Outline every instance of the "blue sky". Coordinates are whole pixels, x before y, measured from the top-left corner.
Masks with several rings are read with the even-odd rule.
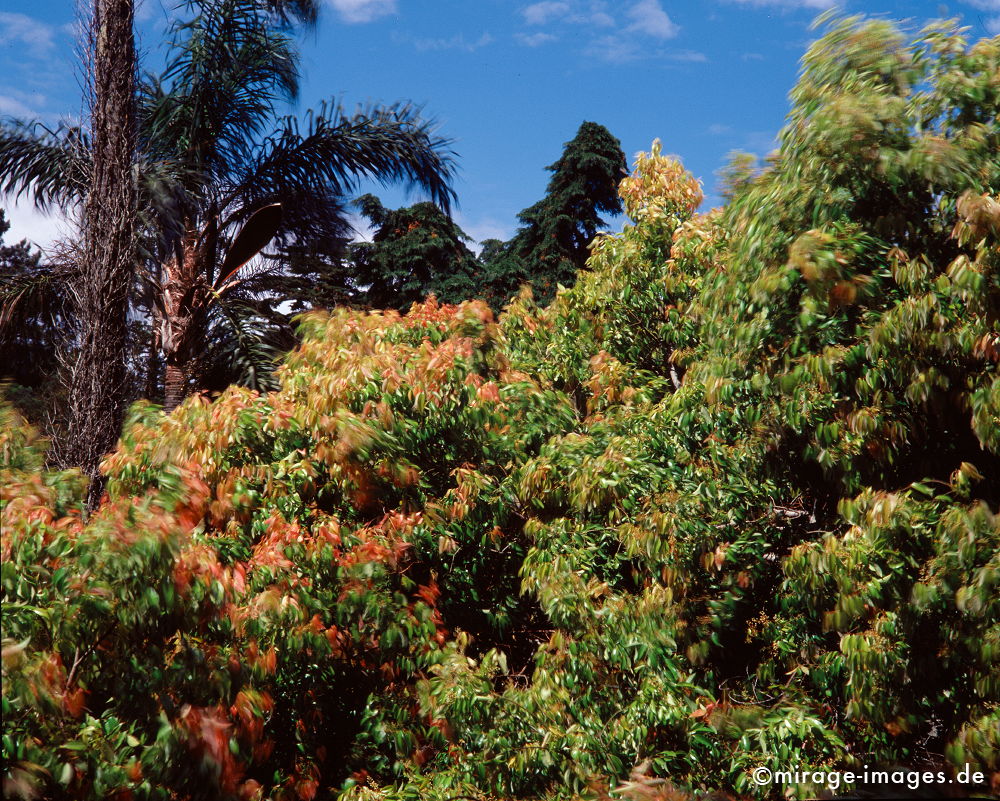
[[[301,38],[303,86],[295,114],[332,97],[347,104],[414,100],[439,122],[441,133],[454,139],[460,171],[456,219],[473,238],[509,237],[516,227],[516,214],[542,197],[549,175],[543,167],[554,162],[583,119],[600,122],[618,136],[629,158],[657,138],[704,182],[709,203],[715,199],[715,173],[734,149],[768,153],[783,122],[801,56],[814,34],[809,24],[832,0],[352,0],[326,0],[318,27]],[[0,115],[39,118],[50,124],[81,115],[72,0],[0,0]],[[970,0],[942,3],[923,0],[837,1],[843,11],[905,20],[914,30],[930,18],[960,16],[974,38],[1000,34],[1000,0]],[[160,46],[175,0],[141,0],[138,22],[141,46],[151,67],[163,56]],[[0,198],[13,222],[8,242],[27,236],[44,245],[66,224]],[[421,199],[397,189],[375,190],[389,206]]]

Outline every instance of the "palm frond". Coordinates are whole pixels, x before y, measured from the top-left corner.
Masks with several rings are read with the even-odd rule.
[[[316,0],[256,0],[255,5],[260,12],[267,15],[271,22],[282,26],[289,27],[295,24],[299,24],[309,27],[315,25],[321,3]],[[209,6],[212,4],[203,0],[188,0],[183,4],[189,11]]]
[[[360,179],[373,179],[383,184],[400,183],[426,191],[434,202],[447,211],[455,196],[450,184],[454,176],[454,153],[450,150],[451,140],[436,135],[434,121],[421,116],[421,108],[408,104],[362,108],[348,116],[339,105],[323,104],[317,112],[310,111],[303,127],[295,117],[284,117],[276,133],[265,142],[258,157],[238,183],[249,192],[252,187],[267,187],[272,193],[342,197],[357,187]]]
[[[234,193],[225,198],[229,201],[220,215],[220,227],[225,231],[219,242],[224,250],[232,245],[233,234],[248,222],[258,210],[277,203],[282,206],[282,218],[273,238],[268,259],[279,259],[286,250],[306,242],[314,252],[332,255],[343,252],[354,231],[348,222],[344,198],[321,186],[312,192],[303,187],[252,185],[229,189]]]
[[[194,5],[198,13],[191,19],[177,24],[174,29],[173,56],[160,80],[144,98],[143,137],[151,157],[179,157],[199,169],[197,175],[203,180],[224,179],[229,171],[246,162],[274,115],[276,104],[298,96],[297,50],[291,36],[275,28],[269,12],[254,0],[205,0]]]
[[[191,167],[178,159],[163,158],[151,159],[144,153],[140,153],[136,165],[139,196],[139,218],[137,228],[141,234],[141,249],[144,258],[160,258],[171,251],[184,233],[184,220],[197,215],[197,210],[205,204],[205,195]]]
[[[259,254],[275,235],[282,225],[283,211],[282,203],[275,203],[264,206],[253,213],[230,244],[225,259],[220,267],[218,279],[213,283],[216,290],[223,292],[227,281],[248,262]]]
[[[30,316],[51,320],[65,312],[66,303],[65,299],[68,276],[57,274],[46,266],[40,266],[31,270],[12,275],[0,275],[0,340],[4,339],[7,332],[16,327],[18,322]]]
[[[278,388],[274,370],[281,357],[292,345],[289,326],[283,316],[268,320],[253,304],[219,296],[213,307],[215,312],[208,338],[209,346],[202,359],[203,368],[200,384],[207,388],[220,388],[234,382],[263,393]]]
[[[16,198],[29,194],[37,207],[44,209],[54,205],[64,208],[80,200],[86,192],[91,166],[89,143],[86,136],[79,127],[60,126],[53,131],[41,123],[9,120],[0,125],[0,191]]]
[[[261,6],[281,24],[287,26],[297,23],[310,27],[316,25],[320,3],[315,0],[261,0]]]
[[[59,353],[71,343],[74,331],[69,285],[75,278],[73,266],[33,260],[25,261],[0,259],[0,376],[13,379],[16,383],[34,387],[54,387],[57,382]]]

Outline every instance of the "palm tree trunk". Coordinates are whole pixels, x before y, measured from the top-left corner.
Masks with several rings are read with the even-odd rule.
[[[179,253],[162,268],[165,279],[163,286],[160,339],[166,371],[164,409],[169,414],[186,396],[198,349],[204,342],[206,288],[198,229],[191,223],[181,243]]]
[[[175,409],[183,400],[187,392],[188,379],[184,366],[168,362],[165,367],[164,396],[164,410],[169,413]]]
[[[118,438],[128,391],[126,363],[128,293],[135,268],[134,230],[138,197],[132,170],[135,150],[135,80],[136,62],[133,28],[134,0],[94,0],[91,127],[93,169],[83,212],[83,253],[79,264],[80,276],[73,289],[79,328],[78,349],[70,369],[69,416],[65,442],[61,443],[60,456],[65,463],[82,467],[92,480],[88,500],[89,507],[94,509],[104,489],[97,466]]]

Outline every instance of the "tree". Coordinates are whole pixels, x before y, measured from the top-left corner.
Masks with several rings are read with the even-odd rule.
[[[271,239],[286,245],[307,242],[326,253],[342,248],[346,229],[342,198],[361,176],[420,185],[441,205],[449,205],[451,168],[445,140],[433,135],[433,124],[420,116],[419,110],[407,105],[363,109],[349,116],[337,105],[324,105],[303,124],[293,117],[276,118],[277,104],[296,95],[295,55],[291,40],[248,0],[216,0],[182,28],[187,36],[161,81],[152,85],[146,99],[147,147],[157,160],[180,164],[184,200],[160,219],[164,246],[154,270],[157,330],[165,364],[165,407],[172,410],[196,379],[197,353],[204,348],[214,312],[216,323],[236,333],[232,340],[239,354],[260,373],[268,368],[253,353],[259,346],[246,322],[248,299],[274,288],[284,261],[276,257],[268,265],[250,261]],[[277,121],[273,134],[259,136]]]
[[[137,66],[133,30],[134,0],[95,0],[92,23],[92,79],[90,103],[90,168],[82,205],[82,245],[77,278],[71,287],[77,342],[70,368],[67,429],[61,451],[68,463],[81,466],[92,479],[90,502],[93,507],[102,489],[97,465],[117,440],[126,400],[127,301],[136,266],[137,192],[135,182],[135,88]]]
[[[64,284],[57,268],[41,260],[43,255],[26,240],[10,245],[3,244],[3,236],[11,228],[0,208],[0,380],[12,383],[5,386],[5,393],[37,424],[43,423],[50,406],[48,401],[58,387],[59,362],[58,358],[59,332],[65,329],[69,313]]]
[[[743,151],[731,151],[727,163],[716,172],[718,183],[719,194],[727,205],[741,192],[749,186],[759,171],[757,157],[753,154]]]
[[[897,777],[982,772],[985,792],[1000,785],[1000,425],[1000,119],[1000,38],[968,44],[960,31],[936,24],[910,43],[887,22],[830,18],[805,60],[778,154],[722,210],[699,215],[700,183],[655,144],[618,188],[632,224],[594,241],[587,269],[545,308],[517,298],[496,321],[482,302],[418,304],[405,315],[340,309],[303,318],[301,347],[288,356],[279,390],[265,395],[232,386],[212,403],[187,404],[169,419],[140,407],[108,464],[109,500],[84,522],[76,473],[43,471],[37,436],[0,405],[0,508],[5,647],[2,767],[7,795],[83,799],[338,798],[348,801],[476,798],[662,801],[706,795],[773,799],[779,788],[754,784],[752,771],[800,765],[814,782],[786,788],[805,798],[826,790],[813,773],[904,765]]]
[[[279,107],[297,94],[296,52],[287,24],[312,12],[313,4],[264,4],[251,0],[206,0],[192,4],[193,18],[177,23],[165,72],[142,86],[139,107],[139,157],[148,268],[144,272],[157,349],[163,360],[165,409],[172,410],[202,377],[211,332],[224,332],[231,362],[242,362],[252,380],[266,375],[274,361],[253,329],[263,322],[267,331],[288,323],[274,308],[282,296],[280,277],[287,275],[288,253],[305,245],[325,256],[343,249],[347,229],[342,198],[362,177],[421,186],[443,208],[450,204],[451,157],[447,141],[435,135],[433,123],[408,104],[363,108],[349,115],[337,104],[324,104],[304,121],[278,115]],[[81,151],[70,131],[47,132],[24,125],[8,125],[0,135],[0,165],[7,173],[6,191],[33,189],[38,202],[54,196],[66,202],[81,198],[69,168]],[[256,257],[272,241],[275,247],[266,260]]]
[[[522,226],[505,248],[492,248],[483,258],[495,295],[509,297],[517,283],[530,282],[539,301],[548,301],[553,297],[558,284],[571,287],[578,271],[585,266],[589,246],[598,230],[606,225],[600,214],[619,215],[623,209],[617,191],[618,183],[627,173],[627,163],[619,141],[605,127],[593,122],[583,122],[573,139],[565,144],[561,159],[546,168],[553,173],[544,198],[518,215]]]
[[[390,210],[383,207],[377,197],[369,194],[358,199],[357,204],[376,229],[371,243],[358,243],[351,250],[351,260],[354,267],[353,279],[362,290],[358,298],[372,307],[405,309],[433,293],[441,302],[452,303],[474,298],[480,288],[475,281],[479,265],[474,253],[466,246],[468,238],[444,212],[432,203],[424,202],[405,208]]]
[[[12,245],[4,245],[3,239],[10,226],[4,211],[0,210],[0,314],[0,378],[9,379],[25,385],[35,384],[41,377],[39,372],[50,359],[41,356],[48,351],[48,340],[45,329],[45,321],[35,319],[40,312],[43,317],[50,316],[38,306],[46,307],[45,299],[33,309],[31,293],[37,283],[31,279],[41,268],[41,253],[33,250],[27,239]]]
[[[67,457],[62,448],[66,440],[68,377],[67,364],[72,364],[79,344],[76,338],[76,313],[71,292],[74,283],[79,280],[79,248],[74,242],[56,241],[44,254],[30,246],[26,240],[11,246],[2,246],[2,235],[8,226],[0,210],[0,380],[9,382],[4,393],[26,416],[43,429],[52,446],[48,458],[54,463],[66,463]],[[126,402],[133,400],[138,393],[148,360],[149,330],[141,317],[129,315],[126,353]]]
[[[526,264],[516,255],[512,248],[512,242],[507,242],[497,239],[487,239],[482,242],[479,257],[482,278],[481,283],[483,296],[495,311],[500,311],[509,300],[516,295],[522,286],[531,283]]]

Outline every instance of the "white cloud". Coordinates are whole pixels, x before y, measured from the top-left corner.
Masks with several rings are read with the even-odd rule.
[[[667,40],[678,35],[680,29],[669,17],[663,9],[660,0],[639,0],[628,7],[626,16],[630,24],[623,28],[594,40],[588,50],[591,55],[608,62],[618,64],[653,57],[674,61],[701,62],[708,60],[704,54],[693,50],[671,51],[650,48],[649,39]]]
[[[56,240],[71,235],[73,228],[72,221],[56,209],[51,215],[43,213],[34,208],[30,201],[23,199],[19,202],[0,200],[11,228],[4,235],[5,243],[10,244],[27,239],[44,250],[51,246]]]
[[[537,32],[533,34],[527,34],[521,33],[515,34],[515,39],[521,44],[530,47],[536,47],[558,39],[555,35],[543,32]]]
[[[0,45],[19,43],[26,46],[32,55],[38,57],[43,57],[51,51],[55,44],[54,38],[55,32],[54,27],[24,14],[7,12],[0,12]]]
[[[570,10],[570,4],[561,0],[543,0],[543,2],[537,2],[522,9],[521,13],[526,23],[530,25],[543,25],[567,15]]]
[[[616,34],[601,37],[592,42],[587,51],[589,55],[611,63],[618,64],[633,61],[641,57],[642,51],[637,41],[632,37],[626,37]]]
[[[34,118],[39,115],[30,107],[16,98],[5,94],[0,94],[0,116],[9,116],[24,119]]]
[[[608,4],[603,0],[590,0],[586,3],[581,0],[570,2],[563,0],[544,0],[522,8],[521,13],[527,25],[545,25],[556,22],[569,23],[598,28],[614,27],[615,21],[606,10]]]
[[[663,9],[658,0],[640,0],[628,9],[627,16],[631,23],[628,30],[642,33],[660,39],[669,39],[677,35],[679,28],[669,17]]]
[[[622,64],[647,59],[684,63],[704,63],[709,60],[704,53],[692,50],[667,50],[660,47],[651,47],[648,41],[629,33],[614,33],[594,39],[588,46],[585,51],[588,56],[613,64]]]
[[[429,51],[456,50],[467,52],[472,52],[491,43],[494,39],[490,34],[484,32],[479,38],[473,41],[467,41],[462,33],[448,38],[414,39],[413,43],[416,49],[421,52]]]
[[[354,212],[348,212],[346,215],[346,221],[351,230],[351,243],[366,242],[372,242],[377,229],[364,215]]]
[[[624,63],[642,59],[654,58],[678,62],[704,62],[708,59],[704,54],[693,50],[666,51],[657,46],[655,39],[662,41],[676,37],[680,30],[664,10],[661,0],[630,0],[626,3],[613,4],[603,0],[543,0],[520,9],[526,24],[555,26],[578,25],[584,27],[583,51],[589,57],[612,63]],[[545,32],[515,34],[515,39],[524,46],[536,47],[556,39],[555,33]],[[575,31],[572,38],[580,38]],[[612,16],[612,10],[618,18]]]
[[[705,54],[699,51],[691,50],[680,50],[678,51],[668,51],[662,54],[665,59],[678,62],[699,63],[706,63],[709,59]]]
[[[396,0],[329,0],[332,6],[338,13],[343,21],[349,23],[365,23],[370,22],[380,17],[395,13],[398,11]]]
[[[707,132],[712,135],[717,136],[723,135],[732,132],[732,127],[728,125],[715,123],[709,126]]]
[[[57,111],[51,98],[41,91],[23,91],[12,85],[24,86],[34,82],[40,84],[50,84],[49,88],[53,91],[59,91],[58,80],[65,82],[65,73],[60,77],[42,70],[28,70],[20,75],[9,75],[3,76],[6,80],[0,80],[0,118],[8,116],[28,122],[39,121],[51,128],[64,124],[68,126],[77,126],[81,124],[79,113],[68,113],[64,110]],[[29,78],[26,73],[31,73]]]
[[[1000,35],[1000,16],[985,20],[985,26],[988,32],[992,35]]]
[[[466,244],[475,252],[480,252],[482,242],[488,239],[498,239],[504,242],[513,236],[513,228],[511,224],[504,224],[490,217],[472,220],[459,211],[454,216],[455,223],[474,241]]]

